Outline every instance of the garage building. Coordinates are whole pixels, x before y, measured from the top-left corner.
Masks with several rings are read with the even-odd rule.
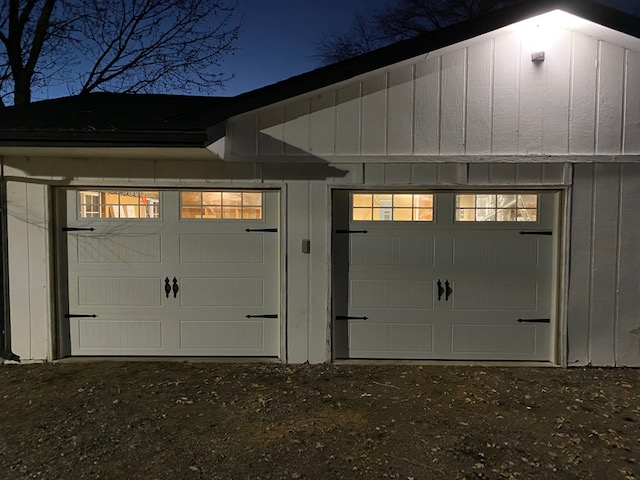
[[[523,362],[533,365],[640,366],[640,252],[636,241],[640,230],[640,32],[635,19],[589,1],[530,1],[232,98],[155,95],[95,94],[38,102],[0,115],[0,150],[4,196],[6,349],[26,360],[52,360],[73,356],[247,357],[292,363],[375,360],[421,360]]]

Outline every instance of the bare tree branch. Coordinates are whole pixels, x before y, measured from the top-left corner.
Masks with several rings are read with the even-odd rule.
[[[186,93],[194,89],[208,93],[223,85],[227,78],[216,69],[224,55],[232,52],[241,26],[235,12],[238,0],[6,0],[0,3],[0,101],[5,99],[18,104],[31,102],[32,91],[64,83],[72,92],[113,91],[141,92],[177,90]],[[2,76],[4,65],[8,67],[8,75]]]
[[[333,63],[370,51],[400,40],[414,37],[429,31],[436,30],[488,12],[522,0],[399,0],[395,6],[367,15],[360,14],[356,16],[353,26],[348,32],[330,35],[320,39],[316,46],[316,57],[323,64]]]

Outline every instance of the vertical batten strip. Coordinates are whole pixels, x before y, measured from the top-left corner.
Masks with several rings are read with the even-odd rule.
[[[468,119],[468,95],[469,81],[468,77],[469,73],[469,46],[464,49],[463,75],[462,73],[463,82],[462,114],[462,151],[465,155],[467,152],[467,137],[468,127],[467,123]]]
[[[495,142],[496,144],[496,89],[497,81],[496,83],[497,73],[497,51],[496,40],[495,37],[492,41],[493,46],[491,66],[492,75],[491,92],[491,137],[490,150],[492,156],[496,153]]]
[[[600,121],[599,123],[600,115],[600,89],[602,66],[601,51],[602,53],[602,41],[598,40],[597,45],[596,62],[597,68],[596,72],[595,97],[595,108],[594,131],[594,153],[599,152],[599,129]]]

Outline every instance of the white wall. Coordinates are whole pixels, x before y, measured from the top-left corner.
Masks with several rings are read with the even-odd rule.
[[[43,185],[15,182],[7,182],[7,225],[9,254],[8,258],[9,302],[11,322],[11,337],[13,353],[26,360],[41,360],[49,358],[50,333],[52,324],[51,284],[50,277],[52,269],[49,245],[50,233],[48,188]]]
[[[225,159],[232,161],[292,159],[299,161],[327,161],[346,156],[471,155],[583,155],[640,154],[640,40],[616,36],[602,27],[592,24],[579,29],[560,29],[554,33],[554,41],[545,48],[546,58],[542,64],[531,62],[531,46],[517,28],[507,29],[433,53],[327,88],[284,102],[244,114],[228,120]]]
[[[640,204],[640,164],[614,165],[576,165],[573,184],[568,321],[568,365],[623,366],[640,366],[640,249],[637,244],[640,233],[640,216],[637,209]]]

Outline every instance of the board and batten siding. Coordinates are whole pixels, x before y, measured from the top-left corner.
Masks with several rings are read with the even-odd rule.
[[[574,165],[572,200],[568,312],[568,365],[621,366],[640,366],[640,249],[637,244],[640,230],[640,216],[637,209],[640,204],[640,164],[604,164],[586,165]]]
[[[530,46],[516,33],[512,32],[450,48],[440,55],[428,54],[414,60],[285,102],[253,111],[228,121],[225,159],[238,161],[279,157],[308,157],[308,161],[329,159],[333,156],[483,155],[603,155],[640,153],[640,52],[574,31],[562,30],[553,44],[546,48],[546,60],[541,63],[532,63]]]

